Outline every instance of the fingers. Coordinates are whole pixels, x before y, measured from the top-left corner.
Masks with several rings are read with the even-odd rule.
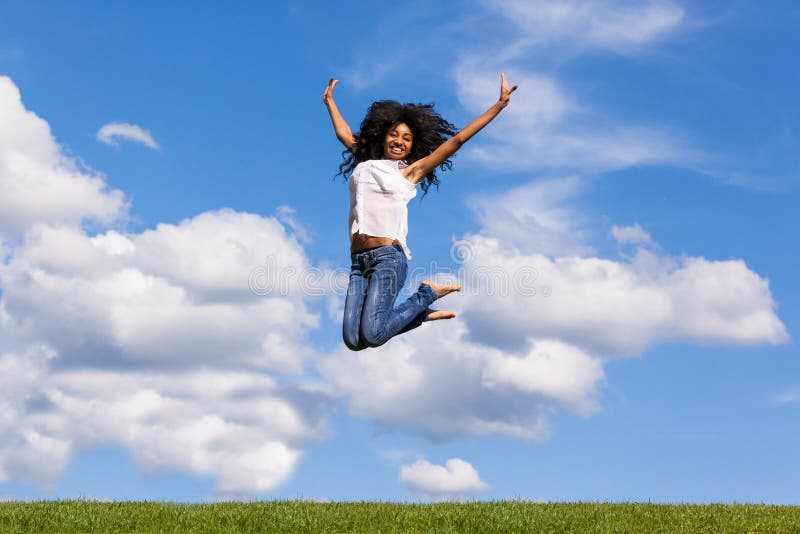
[[[323,94],[323,102],[327,102],[329,98],[332,99],[333,93],[335,87],[338,82],[338,80],[332,77],[329,80],[328,85],[325,90]]]
[[[504,73],[501,71],[501,94],[509,95],[519,88],[517,84],[509,88],[507,80]]]

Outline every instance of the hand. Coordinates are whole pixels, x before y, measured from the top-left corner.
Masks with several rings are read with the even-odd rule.
[[[500,96],[499,100],[503,107],[507,106],[510,100],[510,95],[519,87],[515,84],[513,87],[509,88],[505,75],[501,71],[501,85]]]
[[[327,86],[323,94],[323,101],[326,106],[333,102],[333,95],[335,86],[339,81],[333,78],[330,78]]]

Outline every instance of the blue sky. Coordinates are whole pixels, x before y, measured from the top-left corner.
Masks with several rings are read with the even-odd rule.
[[[201,500],[297,498],[344,500],[534,499],[693,502],[798,502],[800,374],[795,337],[800,321],[797,253],[789,236],[799,227],[800,109],[797,104],[800,8],[790,2],[565,1],[487,2],[382,4],[365,9],[357,3],[211,4],[5,3],[0,18],[0,198],[0,499],[69,498]],[[349,265],[346,184],[334,179],[341,153],[320,97],[329,77],[337,76],[336,102],[354,129],[375,99],[434,103],[444,116],[461,127],[496,100],[501,69],[520,87],[504,113],[462,149],[438,190],[409,204],[410,287],[432,272],[464,280],[465,292],[447,298],[458,319],[430,323],[377,349],[350,354],[340,341],[341,283]],[[491,292],[481,283],[481,273],[536,274],[526,288]],[[252,291],[254,271],[288,275],[287,290]],[[102,140],[101,127],[116,124],[116,134]],[[319,274],[317,282],[296,273]]]

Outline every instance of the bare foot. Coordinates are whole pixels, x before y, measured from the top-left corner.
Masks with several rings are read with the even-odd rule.
[[[433,310],[429,308],[426,310],[428,313],[428,321],[440,320],[443,319],[451,319],[456,317],[456,314],[452,312],[444,310]]]
[[[424,280],[421,282],[431,287],[434,291],[437,299],[442,297],[454,291],[461,291],[461,285],[438,284],[430,280]]]

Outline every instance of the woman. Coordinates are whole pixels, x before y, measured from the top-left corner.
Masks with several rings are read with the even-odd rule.
[[[436,168],[449,169],[452,165],[450,158],[464,143],[489,123],[508,105],[511,94],[518,86],[509,87],[502,72],[499,101],[457,133],[454,127],[435,112],[432,105],[401,104],[387,100],[373,103],[355,136],[335,105],[333,93],[338,80],[331,78],[323,96],[337,137],[345,146],[345,160],[340,166],[340,173],[350,180],[350,214],[348,224],[351,248],[351,270],[343,320],[343,338],[347,347],[354,351],[382,345],[392,337],[417,327],[424,321],[455,318],[455,314],[445,310],[434,310],[429,307],[433,301],[461,288],[457,285],[439,284],[425,279],[414,294],[396,308],[393,304],[407,276],[407,260],[412,258],[405,241],[407,230],[407,202],[416,195],[416,186],[420,184],[426,194],[431,184],[438,186]]]

